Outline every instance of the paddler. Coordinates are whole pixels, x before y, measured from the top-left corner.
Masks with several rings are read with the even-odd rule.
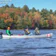
[[[37,26],[35,29],[35,35],[39,35],[40,33],[39,29],[38,28]]]
[[[29,28],[26,28],[24,29],[25,35],[29,35],[30,33],[28,29]]]
[[[10,36],[11,35],[10,28],[11,27],[7,27],[6,34]]]

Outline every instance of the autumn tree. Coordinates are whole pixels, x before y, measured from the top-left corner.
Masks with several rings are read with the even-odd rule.
[[[53,12],[51,8],[49,12],[51,14],[53,14]]]
[[[9,5],[7,4],[3,7],[5,8],[9,8]]]
[[[49,16],[49,13],[47,9],[42,9],[41,12],[41,17],[45,19],[43,20],[47,20],[48,19],[47,16]]]
[[[4,29],[6,26],[4,20],[5,19],[0,19],[0,29]]]
[[[22,11],[29,12],[29,9],[27,5],[24,5],[22,9],[24,10]]]
[[[34,14],[35,26],[38,26],[39,27],[41,16],[39,12],[34,12]]]
[[[15,8],[15,7],[12,3],[10,7],[11,8]]]
[[[55,9],[54,14],[56,17],[56,11]]]
[[[32,12],[36,12],[37,10],[33,7],[31,10]]]

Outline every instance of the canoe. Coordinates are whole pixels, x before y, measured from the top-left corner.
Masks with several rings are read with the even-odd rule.
[[[2,34],[2,39],[6,39],[13,38],[51,38],[53,34],[54,33],[48,33],[48,34],[36,35],[13,35],[9,36],[4,34]]]

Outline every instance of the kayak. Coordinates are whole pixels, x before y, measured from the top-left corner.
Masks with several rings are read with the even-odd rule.
[[[4,34],[2,34],[2,39],[6,39],[13,38],[51,38],[53,35],[53,33],[48,33],[48,34],[36,35],[13,35],[9,36]]]

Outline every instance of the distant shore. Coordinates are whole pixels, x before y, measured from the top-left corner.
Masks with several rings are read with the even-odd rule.
[[[38,29],[41,30],[56,30],[56,29]],[[25,30],[23,29],[10,29],[13,30]],[[7,30],[5,29],[0,29],[1,30]],[[35,30],[33,29],[28,29],[31,30]]]

